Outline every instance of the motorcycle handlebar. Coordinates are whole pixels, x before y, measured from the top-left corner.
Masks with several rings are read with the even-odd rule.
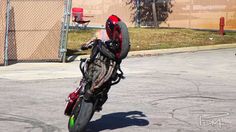
[[[93,47],[93,46],[95,42],[95,40],[93,40],[85,44],[83,44],[80,48],[80,50],[87,50]]]

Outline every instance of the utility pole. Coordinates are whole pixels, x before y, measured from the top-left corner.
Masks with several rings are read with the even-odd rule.
[[[4,54],[4,65],[7,66],[8,64],[8,47],[9,41],[8,43],[9,35],[9,26],[10,12],[10,0],[7,0],[6,16],[6,24],[5,39]]]
[[[156,4],[156,0],[153,0],[152,5],[153,14],[154,24],[155,27],[158,27],[157,15]]]
[[[141,11],[139,10],[141,10],[140,6],[141,8],[141,4],[140,0],[136,0],[136,9],[137,7],[136,12],[136,26],[139,27],[141,26],[141,17],[140,19],[141,15]]]

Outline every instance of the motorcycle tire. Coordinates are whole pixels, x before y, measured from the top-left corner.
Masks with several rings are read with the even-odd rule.
[[[76,105],[73,110],[68,122],[68,126],[69,132],[83,132],[85,129],[87,125],[92,117],[94,113],[93,107],[93,103],[92,102],[88,102],[86,101],[82,98],[80,98],[80,100],[74,105]]]
[[[118,27],[118,31],[114,31],[113,39],[115,40],[118,39],[122,46],[121,45],[122,49],[121,47],[120,59],[122,59],[126,58],[130,49],[130,41],[128,29],[125,23],[121,21],[117,23]],[[118,33],[115,32],[120,32]]]

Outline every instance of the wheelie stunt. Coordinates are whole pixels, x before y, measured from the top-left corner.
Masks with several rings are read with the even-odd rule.
[[[80,69],[83,76],[81,80],[78,88],[73,92],[69,94],[65,111],[65,115],[69,116],[68,128],[70,132],[83,132],[86,128],[95,111],[99,111],[102,110],[102,106],[106,101],[108,97],[108,92],[111,86],[119,83],[121,79],[124,79],[123,73],[120,67],[122,61],[127,55],[130,49],[130,43],[129,38],[128,29],[125,23],[121,21],[121,19],[115,15],[111,15],[108,19],[106,23],[106,33],[109,39],[104,41],[104,39],[100,38],[96,38],[92,40],[88,43],[82,46],[81,49],[82,50],[92,49],[90,57],[85,59],[81,59],[80,65]]]

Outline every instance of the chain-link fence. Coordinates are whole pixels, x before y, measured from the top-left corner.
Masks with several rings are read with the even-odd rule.
[[[106,20],[109,15],[114,14],[118,15],[128,26],[134,26],[140,21],[142,26],[152,26],[156,23],[160,27],[175,27],[192,28],[215,29],[219,29],[219,18],[223,16],[226,24],[225,29],[236,29],[236,0],[230,0],[225,1],[219,0],[114,0],[110,1],[102,0],[73,0],[72,7],[79,7],[84,9],[84,20],[90,20],[89,26],[99,26],[104,25]],[[62,53],[66,53],[66,40],[67,32],[65,23],[69,20],[68,15],[69,10],[64,12],[64,22],[63,26],[61,26],[64,7],[69,8],[66,4],[72,0],[10,0],[9,19],[9,32],[7,41],[8,47],[5,48],[9,50],[4,56],[4,48],[6,24],[6,4],[8,0],[0,0],[0,64],[3,64],[5,55],[5,60],[8,59],[11,61],[57,61],[62,59]],[[66,38],[62,40],[61,38]]]
[[[57,61],[61,60],[60,49],[60,39],[63,13],[64,5],[64,0],[10,0],[10,7],[9,24],[8,47],[8,58],[9,62],[14,61],[12,62],[18,61],[16,62],[23,61]]]
[[[0,65],[3,65],[4,63],[4,46],[5,48],[4,44],[5,40],[4,42],[5,38],[5,33],[6,25],[5,27],[6,22],[6,18],[5,16],[6,12],[6,8],[7,2],[6,0],[0,0]]]
[[[154,25],[154,20],[156,16],[157,23],[159,27],[172,27],[195,28],[214,29],[218,29],[219,25],[219,21],[220,17],[225,17],[226,25],[225,29],[236,29],[236,0],[229,0],[225,1],[219,0],[114,0],[110,1],[106,0],[77,0],[73,2],[73,7],[80,7],[84,9],[84,15],[93,16],[93,17],[84,18],[91,21],[89,25],[91,26],[98,25],[100,26],[104,24],[108,16],[112,14],[116,14],[117,15],[130,26],[135,26],[135,24],[140,18],[142,26],[147,26]],[[138,11],[139,9],[140,17],[137,17]]]

